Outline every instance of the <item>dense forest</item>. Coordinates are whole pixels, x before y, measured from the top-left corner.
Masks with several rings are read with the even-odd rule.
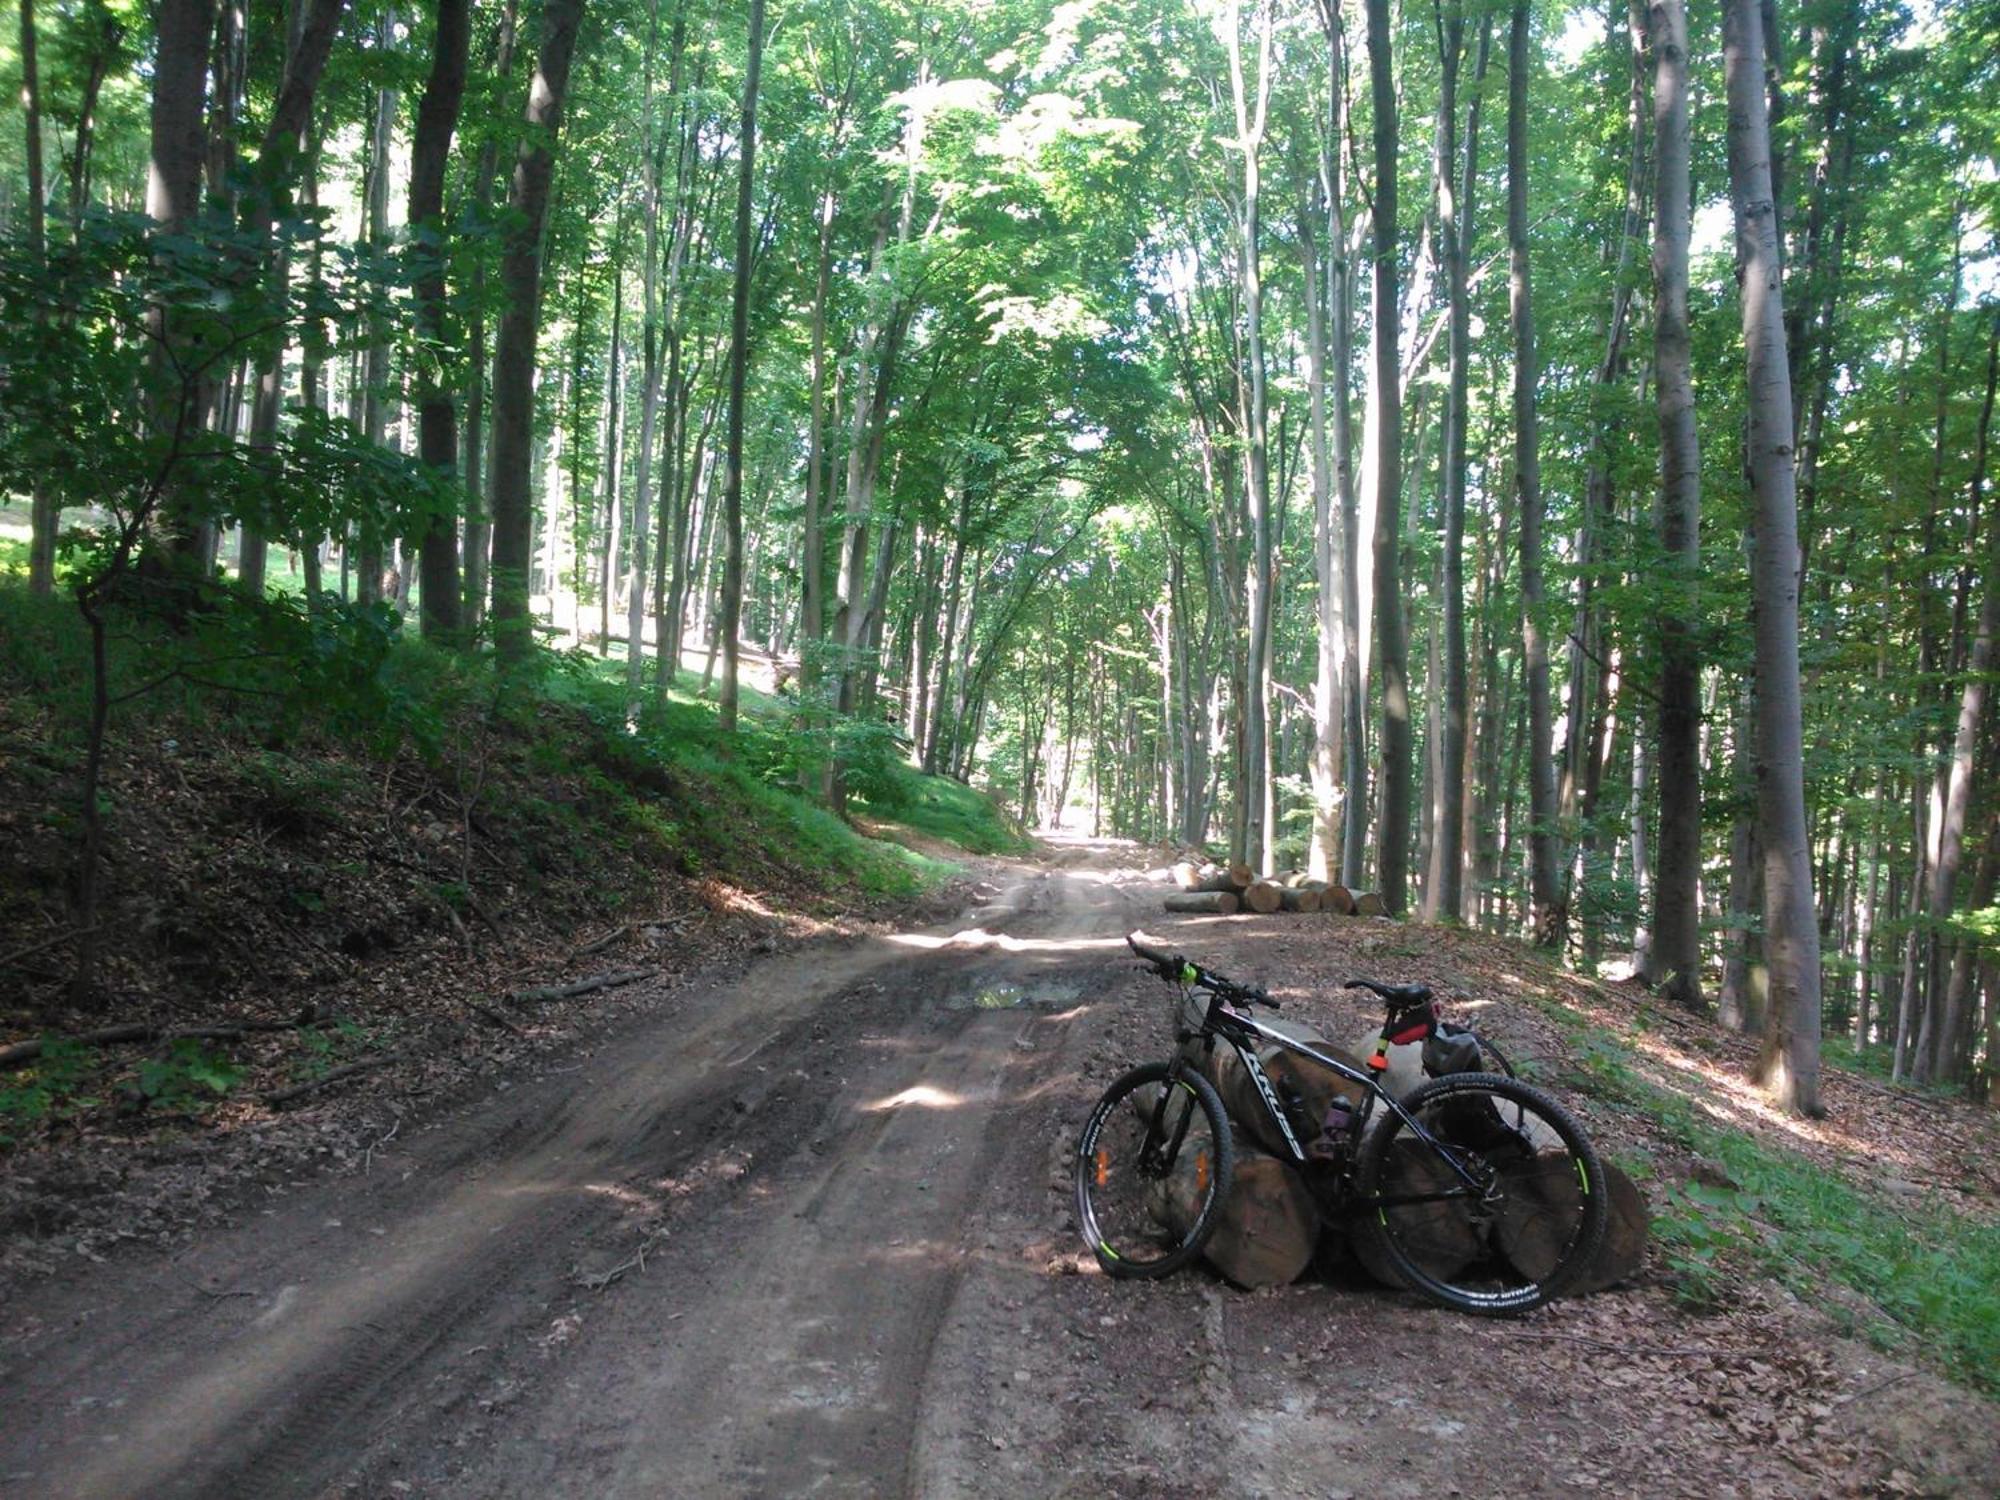
[[[630,721],[660,713],[673,669],[692,663],[732,732],[747,675],[783,700],[801,749],[770,775],[838,812],[859,770],[887,755],[986,788],[1024,822],[1192,847],[1379,891],[1391,912],[1521,937],[1595,973],[1624,964],[1675,1000],[1767,1038],[1761,1076],[1786,1104],[1816,1113],[1822,1032],[1886,1051],[1893,1076],[1987,1091],[2000,1049],[2000,714],[1989,693],[2000,610],[2000,525],[1987,498],[2000,348],[2000,12],[1987,0],[1659,0],[1605,8],[1570,0],[1194,0],[436,0],[21,0],[0,52],[10,110],[0,152],[0,472],[27,589],[68,598],[92,648],[74,890],[78,934],[93,930],[104,732],[132,690],[107,683],[106,652],[140,615],[164,624],[161,677],[199,677],[218,656],[176,648],[220,616],[262,621],[242,652],[294,651],[303,683],[404,633],[510,671],[563,652],[621,661]]]

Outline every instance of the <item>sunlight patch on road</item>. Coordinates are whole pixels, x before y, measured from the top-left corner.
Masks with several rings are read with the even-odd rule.
[[[969,950],[995,949],[1012,953],[1058,953],[1123,948],[1123,938],[1025,939],[974,927],[944,937],[916,933],[892,934],[885,941],[898,946],[933,951],[949,948],[961,948]]]
[[[948,1109],[960,1107],[966,1102],[964,1096],[930,1086],[919,1084],[892,1095],[861,1105],[861,1110],[868,1113],[885,1112],[909,1105],[937,1109]]]

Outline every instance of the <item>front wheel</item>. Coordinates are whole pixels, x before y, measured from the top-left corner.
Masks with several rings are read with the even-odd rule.
[[[1081,1234],[1108,1275],[1129,1278],[1164,1276],[1191,1261],[1214,1233],[1233,1176],[1234,1152],[1228,1117],[1208,1080],[1173,1063],[1154,1063],[1135,1068],[1116,1081],[1099,1100],[1082,1131],[1075,1162],[1076,1213]]]
[[[1517,1079],[1487,1074],[1452,1074],[1428,1082],[1401,1101],[1410,1121],[1390,1110],[1367,1140],[1357,1166],[1360,1237],[1410,1288],[1445,1306],[1474,1314],[1513,1315],[1537,1307],[1567,1291],[1590,1266],[1606,1233],[1609,1193],[1604,1168],[1580,1124],[1555,1100]]]

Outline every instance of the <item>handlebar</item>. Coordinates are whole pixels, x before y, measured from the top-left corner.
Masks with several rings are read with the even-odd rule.
[[[1177,954],[1171,954],[1142,940],[1143,934],[1136,932],[1127,935],[1128,946],[1162,979],[1209,991],[1228,1001],[1260,1005],[1273,1009],[1281,1008],[1280,1003],[1260,988],[1241,984],[1206,970]]]

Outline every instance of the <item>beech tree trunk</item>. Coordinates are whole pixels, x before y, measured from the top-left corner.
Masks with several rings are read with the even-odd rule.
[[[1380,893],[1390,913],[1400,915],[1406,906],[1411,783],[1411,734],[1406,645],[1400,577],[1402,408],[1398,340],[1397,252],[1398,114],[1392,66],[1390,0],[1366,0],[1375,158],[1373,303],[1371,330],[1374,382],[1371,410],[1376,426],[1369,439],[1375,464],[1374,597],[1383,700],[1381,822],[1377,853]]]
[[[38,266],[46,252],[45,193],[34,0],[19,0],[19,32],[22,75],[21,98],[24,109],[24,140],[27,175],[27,247]],[[55,495],[39,476],[32,488],[29,583],[32,593],[46,597],[53,592],[56,540],[61,518]]]
[[[1248,630],[1245,693],[1238,709],[1242,719],[1244,758],[1238,792],[1245,811],[1245,858],[1264,874],[1276,868],[1267,808],[1269,673],[1272,625],[1273,535],[1271,523],[1265,354],[1262,321],[1263,300],[1259,256],[1261,213],[1260,156],[1270,89],[1273,0],[1260,5],[1257,79],[1252,86],[1244,77],[1240,29],[1240,5],[1232,3],[1227,20],[1230,72],[1237,136],[1234,146],[1242,153],[1242,203],[1239,230],[1239,279],[1244,308],[1244,351],[1248,368],[1246,497],[1252,555],[1246,576]]]
[[[1508,137],[1508,230],[1510,270],[1510,309],[1514,346],[1513,399],[1516,491],[1519,496],[1522,634],[1528,701],[1529,842],[1533,941],[1540,947],[1561,951],[1568,927],[1560,890],[1549,657],[1541,620],[1543,499],[1540,485],[1538,423],[1535,401],[1538,368],[1533,320],[1527,209],[1527,82],[1529,67],[1529,8],[1525,0],[1515,0],[1510,29]]]
[[[471,0],[438,0],[434,8],[436,32],[432,70],[419,105],[412,154],[408,220],[428,253],[415,286],[418,335],[434,346],[430,358],[419,360],[419,458],[452,492],[457,472],[457,424],[452,395],[444,379],[445,270],[450,241],[443,214],[445,172],[466,86]],[[426,638],[455,643],[461,636],[460,579],[456,507],[441,506],[430,519],[420,541],[421,625]]]
[[[1465,620],[1464,540],[1469,406],[1470,316],[1467,270],[1477,176],[1480,97],[1490,55],[1491,19],[1482,18],[1461,169],[1457,136],[1457,85],[1463,49],[1463,8],[1454,3],[1445,28],[1440,108],[1441,139],[1437,177],[1440,250],[1445,262],[1447,286],[1447,387],[1442,485],[1444,510],[1442,627],[1443,692],[1430,866],[1424,909],[1426,920],[1463,921],[1469,693]]]
[[[1684,0],[1652,0],[1650,18],[1655,65],[1654,111],[1656,163],[1655,228],[1653,249],[1656,396],[1661,460],[1658,529],[1662,550],[1673,566],[1660,615],[1661,667],[1658,712],[1659,833],[1653,876],[1653,917],[1643,975],[1670,999],[1691,1011],[1702,1007],[1698,896],[1700,867],[1701,787],[1698,623],[1694,595],[1699,567],[1700,459],[1695,420],[1688,290],[1691,221],[1687,30]]]
[[[1764,28],[1755,0],[1725,0],[1723,18],[1729,121],[1729,166],[1736,226],[1749,407],[1747,467],[1754,508],[1752,588],[1756,612],[1758,823],[1763,851],[1765,948],[1771,983],[1770,1013],[1759,1075],[1780,1105],[1811,1116],[1819,1114],[1821,966],[1804,795],[1801,696],[1798,663],[1798,560],[1792,402],[1785,336],[1769,127],[1763,83]]]
[[[1928,890],[1931,958],[1925,970],[1927,985],[1926,1017],[1937,1017],[1933,1041],[1934,1057],[1928,1070],[1920,1056],[1917,1080],[1938,1077],[1955,1081],[1963,1075],[1956,1052],[1971,964],[1947,965],[1945,926],[1951,917],[1974,786],[1975,760],[1984,721],[1996,636],[2000,629],[2000,526],[1989,515],[1981,605],[1965,671],[1938,841],[1938,858],[1932,870]],[[1983,494],[1988,437],[2000,371],[2000,311],[1991,315],[1985,390],[1970,493],[1972,515],[1979,516]]]
[[[506,300],[496,342],[493,394],[492,613],[496,647],[504,659],[518,662],[528,657],[533,640],[529,598],[529,571],[533,541],[530,485],[535,349],[539,320],[542,227],[547,210],[557,134],[584,0],[545,0],[540,52],[524,115],[529,132],[519,148],[509,199],[512,226],[507,236],[500,279]]]
[[[388,245],[389,174],[399,93],[395,88],[387,87],[377,90],[367,146],[364,198],[366,240],[373,253],[386,253]],[[390,370],[391,332],[386,310],[379,299],[370,304],[362,389],[362,426],[370,444],[383,444],[387,425],[387,388]],[[357,601],[365,605],[381,600],[387,539],[371,527],[363,531],[355,545]],[[393,47],[396,18],[394,6],[387,7],[377,18],[376,44],[386,53]]]
[[[726,544],[720,625],[724,664],[719,706],[719,728],[727,735],[736,729],[739,694],[739,659],[743,580],[742,481],[745,392],[749,349],[748,325],[752,264],[752,199],[757,106],[764,33],[764,0],[750,0],[749,36],[739,144],[739,187],[737,203],[728,425],[726,435],[724,510]]]

